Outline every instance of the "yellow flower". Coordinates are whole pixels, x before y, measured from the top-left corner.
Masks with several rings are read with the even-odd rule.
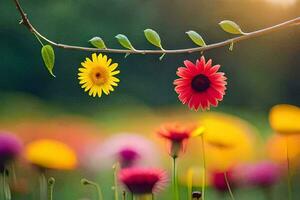
[[[274,130],[278,133],[285,134],[300,134],[300,108],[296,106],[285,104],[281,104],[273,107],[270,112],[269,117],[270,124],[273,130]]]
[[[200,124],[204,126],[205,128],[204,138],[206,143],[206,154],[209,156],[206,156],[207,162],[208,167],[213,169],[220,170],[225,170],[237,163],[254,159],[254,147],[256,140],[256,130],[248,123],[240,118],[225,114],[217,113],[203,114],[200,119]]]
[[[60,142],[55,140],[45,139],[40,139],[42,140],[37,140],[30,143],[26,146],[25,152],[25,156],[27,160],[31,162],[31,163],[40,167],[45,168],[63,170],[67,170],[74,169],[77,165],[77,159],[76,155],[72,149],[63,143]]]
[[[79,67],[78,79],[80,80],[79,84],[81,84],[85,91],[89,91],[89,95],[95,97],[96,95],[100,98],[102,94],[102,90],[107,96],[110,92],[110,91],[114,91],[113,85],[114,86],[118,86],[119,79],[114,76],[120,73],[120,71],[115,69],[118,67],[118,64],[116,63],[111,64],[112,60],[113,59],[108,59],[106,55],[102,55],[101,52],[97,57],[96,53],[92,54],[92,60],[88,58],[83,62],[80,64],[84,67],[80,68]]]
[[[296,166],[300,164],[300,135],[285,135],[273,134],[272,136],[268,138],[268,140],[266,144],[266,149],[269,157],[273,160],[277,162],[282,163],[286,162],[287,156],[287,141],[288,143],[288,148],[289,158],[291,162],[289,163]]]

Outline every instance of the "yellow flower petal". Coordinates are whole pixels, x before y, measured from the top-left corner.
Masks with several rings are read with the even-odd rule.
[[[98,58],[96,53],[93,53],[92,55],[92,59],[94,63],[98,63]]]
[[[285,104],[281,104],[273,107],[270,112],[269,117],[270,124],[271,126],[276,132],[284,134],[300,134],[300,108],[296,106]]]
[[[109,66],[111,72],[115,70],[118,66],[118,64],[117,63],[113,63],[113,64]]]
[[[120,73],[120,71],[118,70],[111,72],[111,75],[115,75]]]

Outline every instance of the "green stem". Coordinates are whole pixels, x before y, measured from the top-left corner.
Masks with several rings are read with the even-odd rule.
[[[35,36],[41,45],[42,46],[44,46],[43,42],[41,40],[38,35],[34,33]]]
[[[114,175],[114,190],[115,200],[118,200],[119,199],[118,194],[118,182],[117,178],[118,164],[117,163],[113,165]]]
[[[202,147],[202,153],[203,165],[203,169],[202,184],[202,199],[205,200],[205,194],[206,178],[206,163],[205,150],[205,146],[204,137],[202,133],[201,137]]]
[[[288,177],[287,175],[288,189],[288,200],[291,200],[292,198],[292,190],[291,175],[290,164],[289,153],[289,149],[288,147],[289,139],[287,135],[286,140],[286,153],[287,165],[287,169],[288,175],[287,173]]]
[[[51,176],[48,180],[48,189],[49,195],[48,196],[48,200],[53,200],[53,193],[55,181],[56,180],[52,177]]]
[[[233,193],[231,189],[229,181],[228,180],[227,173],[225,170],[224,174],[224,178],[229,192],[230,196],[232,200],[235,200]]]
[[[9,185],[6,178],[7,178],[7,172],[6,170],[8,169],[4,169],[3,178],[3,186],[5,198],[5,200],[11,200],[11,193]]]
[[[133,195],[133,200],[155,200],[153,198],[153,194],[145,194],[141,195]]]
[[[96,184],[98,183],[85,179],[82,179],[81,181],[83,185],[90,185],[94,187],[95,187],[96,191],[97,191],[98,199],[99,200],[103,200],[103,196],[102,191],[99,185],[100,184]]]
[[[2,191],[3,199],[5,200],[6,199],[5,194],[5,182],[4,184],[5,181],[4,180],[5,172],[2,172],[2,170],[0,176],[1,174],[1,181]]]
[[[261,188],[263,189],[264,197],[265,195],[265,200],[273,200],[272,190],[271,186],[269,186],[265,188]]]
[[[172,179],[173,179],[172,183],[173,187],[173,191],[175,200],[179,200],[179,194],[178,181],[177,166],[177,161],[176,163],[177,159],[176,161],[177,157],[176,156],[172,157],[173,159],[173,174]]]
[[[40,200],[46,200],[47,198],[47,182],[46,177],[44,172],[41,172],[39,179],[40,191]]]
[[[126,192],[125,189],[122,193],[122,200],[126,200]]]

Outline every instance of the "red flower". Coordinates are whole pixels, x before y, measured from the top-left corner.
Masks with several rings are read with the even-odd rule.
[[[212,66],[212,61],[211,59],[206,62],[203,55],[200,60],[201,61],[197,60],[195,64],[187,60],[184,63],[185,67],[179,67],[177,73],[180,78],[174,81],[175,89],[176,93],[178,93],[180,101],[184,104],[188,104],[189,108],[198,111],[199,107],[203,110],[209,109],[211,105],[216,107],[218,105],[218,101],[222,101],[226,89],[225,85],[227,84],[226,79],[223,72],[218,72],[220,65],[216,65]]]
[[[169,154],[173,157],[177,157],[180,151],[184,151],[186,145],[186,141],[191,137],[192,137],[194,132],[193,132],[196,128],[196,126],[192,126],[190,125],[188,126],[184,126],[177,123],[169,123],[171,124],[166,124],[161,127],[158,131],[158,135],[168,140],[169,144]]]
[[[154,192],[156,192],[162,189],[166,184],[167,180],[167,176],[165,172],[165,171],[158,169],[136,168],[125,168],[127,169],[122,169],[119,173],[119,179],[127,188],[130,192],[136,195],[143,194],[150,194]]]
[[[221,192],[224,192],[228,190],[227,183],[226,185],[226,180],[224,175],[224,172],[213,172],[212,175],[211,179],[212,185],[215,189]],[[235,186],[235,182],[234,178],[233,173],[230,169],[229,171],[225,172],[227,175],[228,180],[231,187],[233,187]]]

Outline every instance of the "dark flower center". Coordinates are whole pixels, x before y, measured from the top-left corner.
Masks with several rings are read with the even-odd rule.
[[[101,77],[101,74],[99,72],[95,74],[95,75],[97,79]]]
[[[200,92],[204,91],[208,89],[210,85],[210,81],[207,76],[203,75],[204,74],[200,74],[196,76],[192,79],[191,86],[194,90]]]

